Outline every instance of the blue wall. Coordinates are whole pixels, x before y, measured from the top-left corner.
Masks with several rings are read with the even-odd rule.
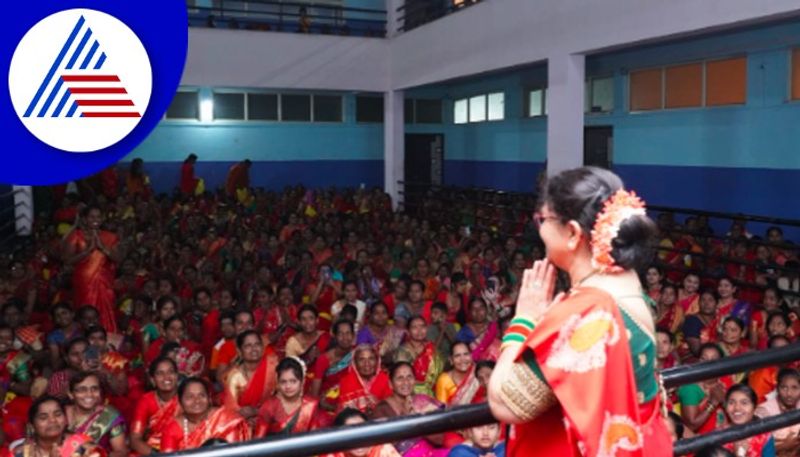
[[[207,188],[214,188],[223,183],[230,165],[245,158],[250,158],[254,165],[250,173],[252,185],[269,189],[280,189],[287,185],[300,183],[313,187],[342,186],[357,186],[362,183],[369,187],[383,185],[383,129],[381,124],[363,124],[355,122],[355,96],[344,95],[344,123],[272,122],[213,122],[206,125],[196,121],[180,121],[164,120],[144,142],[126,158],[127,162],[136,156],[142,158],[155,189],[160,192],[169,192],[178,182],[181,162],[190,152],[198,155],[197,174],[205,179]],[[210,91],[205,89],[200,92],[203,98],[210,96]]]
[[[614,168],[652,204],[777,216],[800,219],[800,206],[794,202],[800,194],[797,184],[800,180],[800,103],[789,100],[790,48],[800,45],[800,22],[796,21],[657,46],[650,46],[587,58],[587,76],[600,77],[613,76],[615,81],[615,109],[612,113],[586,115],[586,125],[608,125],[614,128]],[[444,127],[446,156],[445,179],[447,183],[485,185],[510,190],[530,191],[546,156],[546,119],[522,119],[522,101],[525,88],[546,80],[546,66],[430,87],[409,93],[444,97],[447,123]],[[632,114],[627,111],[627,75],[631,69],[746,54],[748,61],[747,103],[743,106],[673,110]],[[506,121],[459,125],[452,125],[452,102],[458,98],[499,90],[506,92]]]

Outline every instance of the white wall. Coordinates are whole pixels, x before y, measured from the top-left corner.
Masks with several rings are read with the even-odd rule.
[[[198,28],[192,27],[189,31],[189,50],[182,85],[225,87],[255,87],[289,89],[323,89],[351,91],[386,91],[389,86],[389,41],[377,38],[307,35],[289,33]]]
[[[189,53],[183,80],[184,85],[377,91],[408,88],[515,66],[544,61],[553,56],[591,52],[727,28],[800,14],[800,0],[487,0],[464,10],[390,39],[313,35],[273,32],[259,32],[219,29],[189,28]],[[399,0],[389,0],[388,4],[392,5]]]
[[[588,52],[734,26],[800,13],[800,0],[495,0],[487,0],[464,10],[396,37],[392,42],[392,86],[397,90],[503,68],[542,61],[552,56]]]

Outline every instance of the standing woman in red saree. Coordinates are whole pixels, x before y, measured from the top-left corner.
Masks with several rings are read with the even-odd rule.
[[[72,277],[73,284],[74,304],[79,306],[90,305],[96,308],[100,316],[100,323],[108,333],[117,333],[115,313],[115,296],[113,286],[115,276],[116,266],[120,259],[118,245],[119,241],[116,234],[101,229],[103,218],[101,209],[96,206],[89,206],[82,213],[81,224],[65,237],[65,263],[74,266]]]
[[[622,181],[610,171],[592,167],[584,167],[563,172],[549,179],[541,193],[540,212],[534,216],[547,251],[547,260],[536,262],[531,270],[525,272],[514,318],[504,338],[504,346],[490,381],[488,390],[489,404],[496,418],[512,425],[509,437],[508,456],[548,455],[571,456],[672,456],[672,444],[660,404],[659,385],[655,368],[655,326],[635,269],[646,266],[650,259],[650,242],[655,230],[654,223],[646,217],[643,201],[623,189]],[[571,279],[572,290],[554,299],[556,267],[566,271]]]

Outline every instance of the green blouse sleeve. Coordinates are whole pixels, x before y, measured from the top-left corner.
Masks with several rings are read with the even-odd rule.
[[[677,393],[681,404],[685,406],[696,406],[700,404],[705,397],[705,394],[698,384],[691,384],[687,385],[679,386]]]

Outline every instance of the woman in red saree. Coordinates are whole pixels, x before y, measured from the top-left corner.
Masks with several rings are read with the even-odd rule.
[[[191,196],[194,195],[201,180],[195,176],[194,169],[194,165],[197,160],[197,156],[192,152],[184,161],[181,167],[181,173],[179,187],[182,194]]]
[[[511,425],[507,456],[547,455],[570,456],[633,456],[664,457],[672,455],[672,442],[662,412],[655,363],[655,325],[635,269],[649,262],[648,250],[655,228],[638,197],[623,190],[621,180],[610,171],[592,167],[564,171],[549,179],[543,189],[540,211],[535,217],[547,254],[547,260],[538,261],[524,275],[517,304],[517,314],[504,338],[504,346],[490,381],[488,391],[489,404],[496,418]],[[556,266],[568,272],[572,286],[570,292],[554,298]]]
[[[133,451],[139,455],[147,455],[160,452],[162,435],[166,427],[179,413],[179,408],[177,392],[178,388],[178,371],[176,363],[171,359],[164,357],[158,359],[151,365],[149,370],[150,378],[155,389],[145,394],[137,404],[130,428],[130,444]]]
[[[340,382],[340,394],[338,400],[338,411],[349,407],[357,409],[370,416],[378,403],[392,394],[388,376],[381,368],[379,356],[375,347],[368,345],[359,345],[353,352],[353,362]]]
[[[230,369],[225,378],[224,404],[226,408],[236,411],[250,423],[252,430],[257,427],[259,409],[275,390],[276,377],[275,372],[278,362],[277,356],[270,346],[265,347],[261,335],[253,330],[248,330],[237,336],[237,346],[241,362]]]
[[[682,286],[678,291],[678,302],[684,311],[684,315],[694,314],[699,312],[699,300],[700,296],[699,292],[700,280],[698,273],[689,272],[683,279]]]
[[[117,333],[115,310],[115,296],[113,287],[116,265],[120,259],[117,247],[119,241],[116,234],[100,229],[103,219],[101,209],[95,206],[89,206],[84,211],[81,226],[74,229],[65,239],[65,263],[75,267],[72,275],[73,289],[73,303],[78,306],[91,305],[98,310],[100,317],[100,324],[110,333]]]
[[[166,453],[198,448],[209,439],[215,438],[224,440],[229,443],[245,442],[251,438],[251,432],[246,420],[236,412],[225,408],[216,408],[212,407],[209,391],[204,381],[198,378],[188,378],[183,381],[178,390],[178,395],[181,412],[168,424],[163,432],[160,451]]]
[[[674,334],[680,329],[684,321],[684,312],[682,307],[677,301],[677,291],[674,285],[666,284],[662,286],[660,295],[657,304],[657,311],[656,322],[657,326],[667,329]]]
[[[303,382],[305,378],[305,366],[299,359],[290,357],[281,361],[277,368],[277,390],[276,395],[268,399],[259,410],[260,426],[254,436],[259,437],[278,435],[286,435],[313,430],[316,426],[316,419],[319,401],[303,394]]]
[[[428,328],[424,319],[420,316],[413,316],[408,324],[408,341],[398,349],[394,359],[395,363],[404,362],[411,364],[416,381],[414,393],[433,396],[433,389],[436,381],[444,368],[444,361],[433,342],[428,341],[427,336]]]
[[[325,352],[330,344],[331,338],[329,333],[318,330],[318,312],[315,306],[311,305],[303,305],[299,310],[297,314],[300,331],[294,334],[288,338],[285,348],[285,353],[287,357],[298,357],[305,363],[307,367],[312,367],[320,354]]]
[[[756,419],[754,414],[757,404],[756,394],[750,387],[744,384],[737,384],[728,389],[725,398],[725,414],[727,421],[719,428],[722,429],[732,426],[744,425]],[[753,457],[774,457],[776,453],[774,438],[770,432],[766,432],[738,441],[724,444],[725,448],[733,452],[738,456]]]

